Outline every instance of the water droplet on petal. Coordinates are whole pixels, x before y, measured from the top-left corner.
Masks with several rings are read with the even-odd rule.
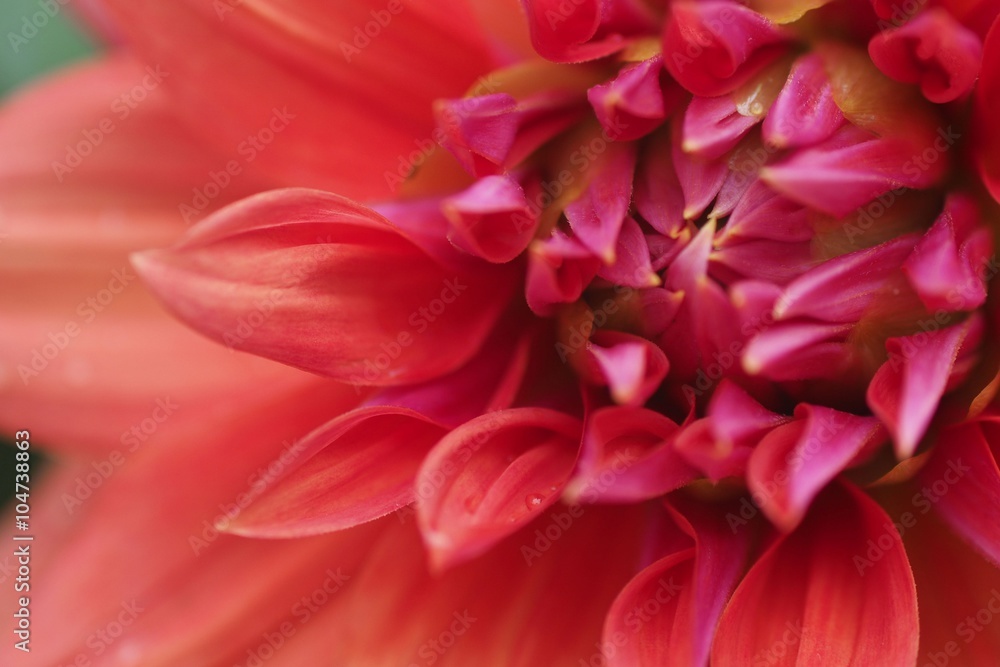
[[[540,494],[534,493],[535,494],[530,494],[526,497],[525,502],[528,509],[534,509],[538,507],[542,504],[546,497]]]

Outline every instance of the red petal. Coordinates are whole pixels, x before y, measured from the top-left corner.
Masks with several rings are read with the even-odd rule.
[[[405,178],[413,166],[426,157],[427,146],[433,147],[432,102],[437,98],[459,95],[492,65],[483,32],[464,3],[409,5],[370,0],[332,5],[321,0],[261,1],[251,3],[182,1],[165,4],[153,1],[109,0],[105,3],[133,49],[149,63],[162,67],[163,83],[204,139],[222,150],[237,163],[244,171],[269,175],[277,184],[325,188],[361,199],[384,198],[392,193],[392,180]],[[492,83],[484,79],[479,86],[489,93]]]
[[[880,540],[891,520],[879,506],[852,487],[833,487],[818,498],[802,525],[792,534],[779,538],[751,569],[737,589],[720,622],[712,652],[712,662],[722,665],[750,665],[760,661],[778,667],[801,665],[915,665],[917,660],[918,632],[916,590],[903,544],[894,532],[874,563],[864,558],[870,540]]]
[[[135,261],[141,275],[180,318],[205,334],[228,345],[356,384],[390,385],[425,381],[456,369],[476,352],[503,308],[513,283],[485,268],[479,274],[463,275],[448,270],[433,261],[376,212],[343,198],[315,191],[287,190],[258,196],[226,209],[197,227],[176,248],[139,255]],[[385,262],[392,262],[393,272],[384,271]]]
[[[921,470],[918,480],[922,487],[919,495],[913,498],[914,506],[933,506],[955,532],[983,554],[995,565],[1000,567],[1000,471],[996,458],[997,443],[1000,443],[1000,433],[994,425],[967,424],[949,429],[939,436],[939,442],[926,466]]]
[[[517,408],[484,415],[451,432],[435,446],[420,469],[416,482],[418,493],[418,516],[423,536],[436,567],[449,567],[476,556],[529,522],[558,500],[572,470],[579,446],[580,422],[562,413],[540,408]]]
[[[447,433],[447,429],[409,409],[388,407],[367,407],[354,410],[313,431],[296,444],[294,452],[285,463],[285,473],[278,477],[264,476],[248,495],[253,502],[236,517],[228,530],[237,534],[261,537],[296,537],[340,530],[376,519],[407,505],[415,500],[414,479],[424,458],[438,440]]]

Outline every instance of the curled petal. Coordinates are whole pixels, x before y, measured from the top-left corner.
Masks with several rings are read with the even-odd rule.
[[[551,315],[559,305],[576,301],[590,282],[596,275],[603,262],[578,241],[556,230],[550,238],[543,241],[536,241],[530,246],[526,285],[526,299],[531,310],[542,316]]]
[[[900,459],[912,456],[929,426],[944,393],[962,347],[968,337],[980,338],[983,324],[980,318],[973,317],[961,325],[889,339],[886,344],[889,357],[876,373],[867,389],[867,401],[870,408],[886,425],[894,439],[897,455]]]
[[[484,415],[451,432],[435,446],[422,465],[416,480],[418,517],[422,534],[436,566],[442,569],[473,558],[529,522],[558,500],[574,466],[579,446],[581,427],[579,420],[562,413],[540,408],[518,408]]]
[[[177,316],[201,332],[228,345],[358,385],[389,385],[424,381],[452,371],[470,358],[491,330],[513,285],[483,266],[482,273],[465,275],[442,268],[378,213],[343,198],[315,191],[287,190],[257,196],[226,209],[195,228],[175,248],[136,255],[133,260],[141,276]],[[392,262],[393,272],[384,271],[385,262]]]
[[[657,287],[661,284],[660,278],[654,273],[651,262],[650,249],[640,226],[631,216],[626,216],[619,233],[615,251],[616,260],[612,266],[603,266],[598,275],[618,285],[639,288]]]
[[[844,117],[834,99],[832,87],[821,57],[816,54],[809,54],[796,60],[787,81],[776,99],[763,123],[762,130],[764,140],[769,144],[781,148],[793,148],[816,144],[830,137],[844,123]]]
[[[585,370],[584,375],[591,380],[609,387],[613,400],[620,405],[641,406],[650,398],[665,378],[669,370],[669,363],[662,349],[651,341],[631,334],[609,331],[599,331],[594,334],[588,347],[591,367]]]
[[[877,33],[869,43],[868,49],[873,61],[880,70],[895,80],[907,83],[919,83],[924,96],[934,103],[946,103],[965,96],[971,91],[978,75],[982,53],[982,43],[976,34],[963,26],[944,9],[933,7],[920,13],[901,27]]]
[[[713,393],[708,405],[705,418],[696,421],[682,430],[675,441],[675,447],[687,461],[702,470],[714,483],[727,476],[741,476],[752,453],[762,437],[777,427],[788,422],[791,418],[769,411],[729,378],[723,378]],[[696,384],[695,391],[701,390]]]
[[[504,263],[512,260],[525,250],[533,237],[538,221],[536,212],[530,207],[523,188],[509,174],[483,177],[466,190],[444,200],[442,204],[444,213],[452,225],[450,240],[464,250],[493,263]]]
[[[793,530],[801,521],[813,500],[827,484],[858,458],[869,454],[885,440],[885,430],[876,418],[861,417],[820,406],[801,404],[795,411],[796,421],[777,427],[761,440],[751,456],[748,467],[748,485],[757,498],[764,499],[760,506],[770,520],[786,532]]]
[[[558,0],[521,0],[527,17],[532,43],[539,54],[545,58],[558,62],[581,62],[603,57],[619,51],[626,43],[625,34],[651,28],[653,19],[647,7],[634,0],[575,0],[571,4]]]
[[[734,92],[716,97],[705,97],[695,96],[686,110],[683,125],[683,150],[708,159],[718,158],[733,149],[748,132],[766,117],[781,87],[785,70],[781,65],[768,69],[750,80]]]
[[[581,455],[577,470],[563,495],[568,502],[635,502],[660,496],[693,479],[697,474],[673,449],[673,438],[679,426],[664,415],[642,408],[614,406],[597,410],[590,416],[585,427]]]
[[[581,196],[566,207],[565,214],[574,233],[580,241],[608,264],[614,263],[618,236],[631,204],[636,155],[634,144],[629,143],[621,144],[610,144],[605,152],[591,167],[594,171],[586,190]]]
[[[904,263],[903,270],[909,281],[928,310],[950,312],[962,310],[970,311],[982,305],[987,297],[984,276],[993,269],[989,263],[993,248],[992,237],[989,230],[979,225],[980,213],[972,198],[960,195],[951,195],[946,202],[945,210],[915,247],[912,254]]]
[[[663,54],[665,67],[680,84],[696,95],[708,97],[721,95],[733,91],[782,53],[785,38],[780,29],[763,16],[740,4],[733,2],[710,0],[701,2],[684,1],[671,3],[670,12],[663,39]]]
[[[677,101],[674,94],[677,86],[668,80],[663,69],[662,56],[658,54],[650,59],[624,67],[613,80],[593,87],[588,90],[587,96],[597,117],[608,136],[621,141],[631,141],[647,135],[658,127],[673,109]]]

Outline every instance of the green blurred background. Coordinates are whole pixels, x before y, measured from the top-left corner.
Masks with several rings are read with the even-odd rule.
[[[77,27],[73,13],[74,0],[60,4],[58,0],[4,0],[0,5],[0,34],[3,38],[0,44],[0,94],[4,94],[68,62],[86,57],[96,50],[96,43]]]
[[[73,11],[74,0],[60,4],[58,0],[1,0],[0,5],[0,94],[5,97],[12,91],[70,62],[86,58],[96,52],[98,44],[81,29]],[[12,497],[14,489],[14,448],[9,444],[14,433],[1,433],[0,438],[0,505]],[[43,464],[40,451],[32,449],[32,480],[34,481]]]

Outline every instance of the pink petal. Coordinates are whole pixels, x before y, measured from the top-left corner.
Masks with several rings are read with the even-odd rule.
[[[526,300],[532,311],[541,316],[553,315],[556,306],[576,301],[596,275],[603,262],[578,241],[556,230],[549,239],[534,242],[530,248],[526,284]]]
[[[988,274],[993,245],[989,231],[978,224],[980,216],[978,207],[972,199],[963,195],[951,195],[946,202],[945,209],[914,249],[903,265],[903,270],[921,300],[929,310],[949,312],[976,309],[985,302],[987,294],[982,276]]]
[[[815,235],[815,231],[809,221],[809,211],[801,205],[778,194],[760,181],[755,181],[739,201],[720,233],[717,241],[721,246],[747,239],[764,239],[789,242],[802,241],[811,241]]]
[[[696,421],[681,431],[675,441],[675,448],[687,461],[701,470],[714,482],[729,476],[742,476],[750,456],[762,437],[777,427],[789,422],[790,418],[767,410],[739,386],[727,378],[723,378],[713,393],[708,405],[705,418]]]
[[[597,331],[592,337],[588,349],[593,363],[602,380],[609,387],[613,400],[620,405],[641,406],[653,395],[669,371],[669,363],[662,349],[651,341],[629,334],[611,331]],[[590,380],[595,379],[592,372]]]
[[[933,418],[952,372],[961,347],[972,329],[982,327],[982,319],[972,318],[960,325],[888,339],[886,343],[889,359],[878,369],[867,389],[867,404],[887,427],[895,442],[897,457],[901,459],[912,456]]]
[[[694,96],[686,111],[683,123],[683,150],[706,159],[716,159],[733,149],[748,132],[765,118],[779,91],[785,68],[777,67],[762,72],[732,93],[715,97]]]
[[[924,189],[938,182],[947,169],[948,151],[956,139],[950,129],[942,127],[931,145],[920,145],[910,138],[877,137],[852,125],[840,128],[829,140],[815,146],[797,151],[791,157],[763,168],[760,173],[761,179],[781,194],[821,212],[840,218],[849,214],[880,195],[899,188]]]
[[[762,126],[763,139],[769,144],[781,148],[794,148],[817,144],[829,138],[844,123],[844,117],[834,99],[830,81],[825,71],[822,58],[816,54],[810,54],[797,59],[784,86],[767,115]]]
[[[864,315],[888,280],[899,271],[900,266],[913,249],[916,240],[913,235],[904,235],[872,248],[863,249],[832,259],[809,271],[789,285],[776,305],[774,314],[776,319],[788,319],[807,316],[826,322],[856,322]]]
[[[759,375],[777,381],[808,379],[819,377],[833,378],[839,376],[850,362],[847,345],[843,342],[851,328],[850,324],[780,323],[762,331],[748,342],[743,352],[742,366],[749,375]]]
[[[820,496],[801,526],[793,533],[780,537],[753,566],[737,589],[723,615],[713,645],[712,664],[750,665],[760,661],[779,667],[802,665],[913,665],[917,663],[918,631],[916,592],[906,553],[897,535],[890,534],[887,548],[880,551],[878,560],[866,563],[864,557],[870,541],[881,539],[890,518],[878,505],[851,486],[835,486]]]
[[[796,421],[776,428],[761,440],[749,460],[746,479],[755,499],[764,499],[758,505],[771,521],[786,533],[799,525],[813,501],[825,486],[861,455],[868,454],[885,440],[885,432],[878,420],[871,417],[861,417],[820,406],[801,404],[795,410]]]
[[[616,261],[612,266],[603,266],[597,275],[617,285],[639,288],[655,287],[661,284],[660,278],[654,273],[651,263],[650,250],[640,225],[630,216],[626,216],[619,234],[615,250]]]
[[[652,58],[625,66],[611,81],[595,86],[588,90],[587,97],[606,135],[618,141],[630,141],[643,137],[657,128],[671,112],[679,97],[676,93],[676,85],[669,81],[663,69],[662,56],[658,54]]]
[[[565,214],[575,235],[581,242],[609,264],[615,261],[615,250],[619,232],[630,207],[636,156],[634,145],[612,143],[596,162],[587,169],[595,169],[585,193],[566,207]]]
[[[647,141],[647,148],[640,160],[634,195],[637,210],[646,222],[663,235],[677,235],[684,227],[684,194],[674,167],[671,146],[671,137],[669,131],[660,131]]]
[[[366,407],[352,411],[315,430],[297,443],[295,453],[285,465],[286,473],[275,479],[264,477],[251,493],[252,503],[236,517],[228,531],[242,535],[260,537],[297,537],[346,529],[381,517],[411,503],[416,497],[414,482],[417,471],[427,453],[448,432],[444,427],[411,410],[391,407]]]
[[[451,153],[470,174],[477,176],[492,174],[518,164],[540,146],[574,122],[584,107],[576,94],[558,92],[540,93],[519,101],[507,93],[483,94],[466,98],[436,101],[434,107],[437,129],[434,138]]]
[[[695,95],[710,97],[728,93],[740,86],[779,55],[785,38],[779,29],[763,16],[735,2],[710,0],[699,2],[685,1],[670,3],[670,15],[663,36],[663,55],[666,68],[679,83]]]
[[[193,229],[176,248],[137,255],[135,261],[141,276],[181,319],[205,334],[228,345],[356,384],[389,385],[424,381],[454,370],[474,354],[495,323],[513,284],[484,267],[480,275],[458,275],[436,264],[378,213],[343,198],[314,191],[288,190],[257,196],[229,208]],[[392,261],[394,271],[383,271],[385,261]],[[450,331],[454,339],[445,343]]]
[[[695,548],[676,552],[658,560],[643,570],[623,589],[609,611],[604,630],[605,644],[617,647],[615,653],[609,656],[608,664],[618,667],[634,665],[706,665],[717,623],[743,569],[748,547],[748,530],[735,533],[726,524],[720,509],[701,506],[676,498],[668,502],[667,506],[676,522],[695,541]]]
[[[416,479],[418,516],[422,534],[436,566],[443,569],[475,557],[532,520],[558,500],[572,470],[579,446],[580,424],[578,420],[562,413],[540,408],[519,408],[484,415],[451,432],[435,446],[424,462]]]
[[[673,449],[673,438],[679,426],[663,415],[644,408],[613,406],[597,410],[591,414],[585,427],[581,455],[577,470],[563,494],[567,502],[636,502],[657,497],[675,489],[695,478],[696,473]]]
[[[443,200],[442,209],[452,225],[450,238],[459,248],[493,263],[503,263],[511,261],[525,250],[533,237],[538,223],[537,215],[530,207],[523,188],[509,175],[484,177],[462,192]]]
[[[682,148],[679,131],[675,129],[675,141],[672,148],[673,163],[684,197],[685,206],[683,212],[683,217],[688,220],[695,220],[705,211],[719,192],[730,173],[728,161],[724,159],[709,159],[685,152]],[[675,127],[679,128],[681,123],[676,123]]]
[[[978,75],[982,53],[982,44],[977,34],[959,24],[947,10],[934,7],[921,12],[901,27],[876,34],[869,43],[868,50],[874,63],[889,77],[905,83],[919,83],[925,97],[936,104],[950,102],[965,96],[972,90]]]
[[[1000,103],[1000,29],[1000,23],[994,22],[984,41],[984,46],[980,80],[974,91],[973,112],[971,125],[975,138],[971,145],[979,175],[985,185],[994,199],[1000,201],[1000,126],[995,123],[995,111]]]

